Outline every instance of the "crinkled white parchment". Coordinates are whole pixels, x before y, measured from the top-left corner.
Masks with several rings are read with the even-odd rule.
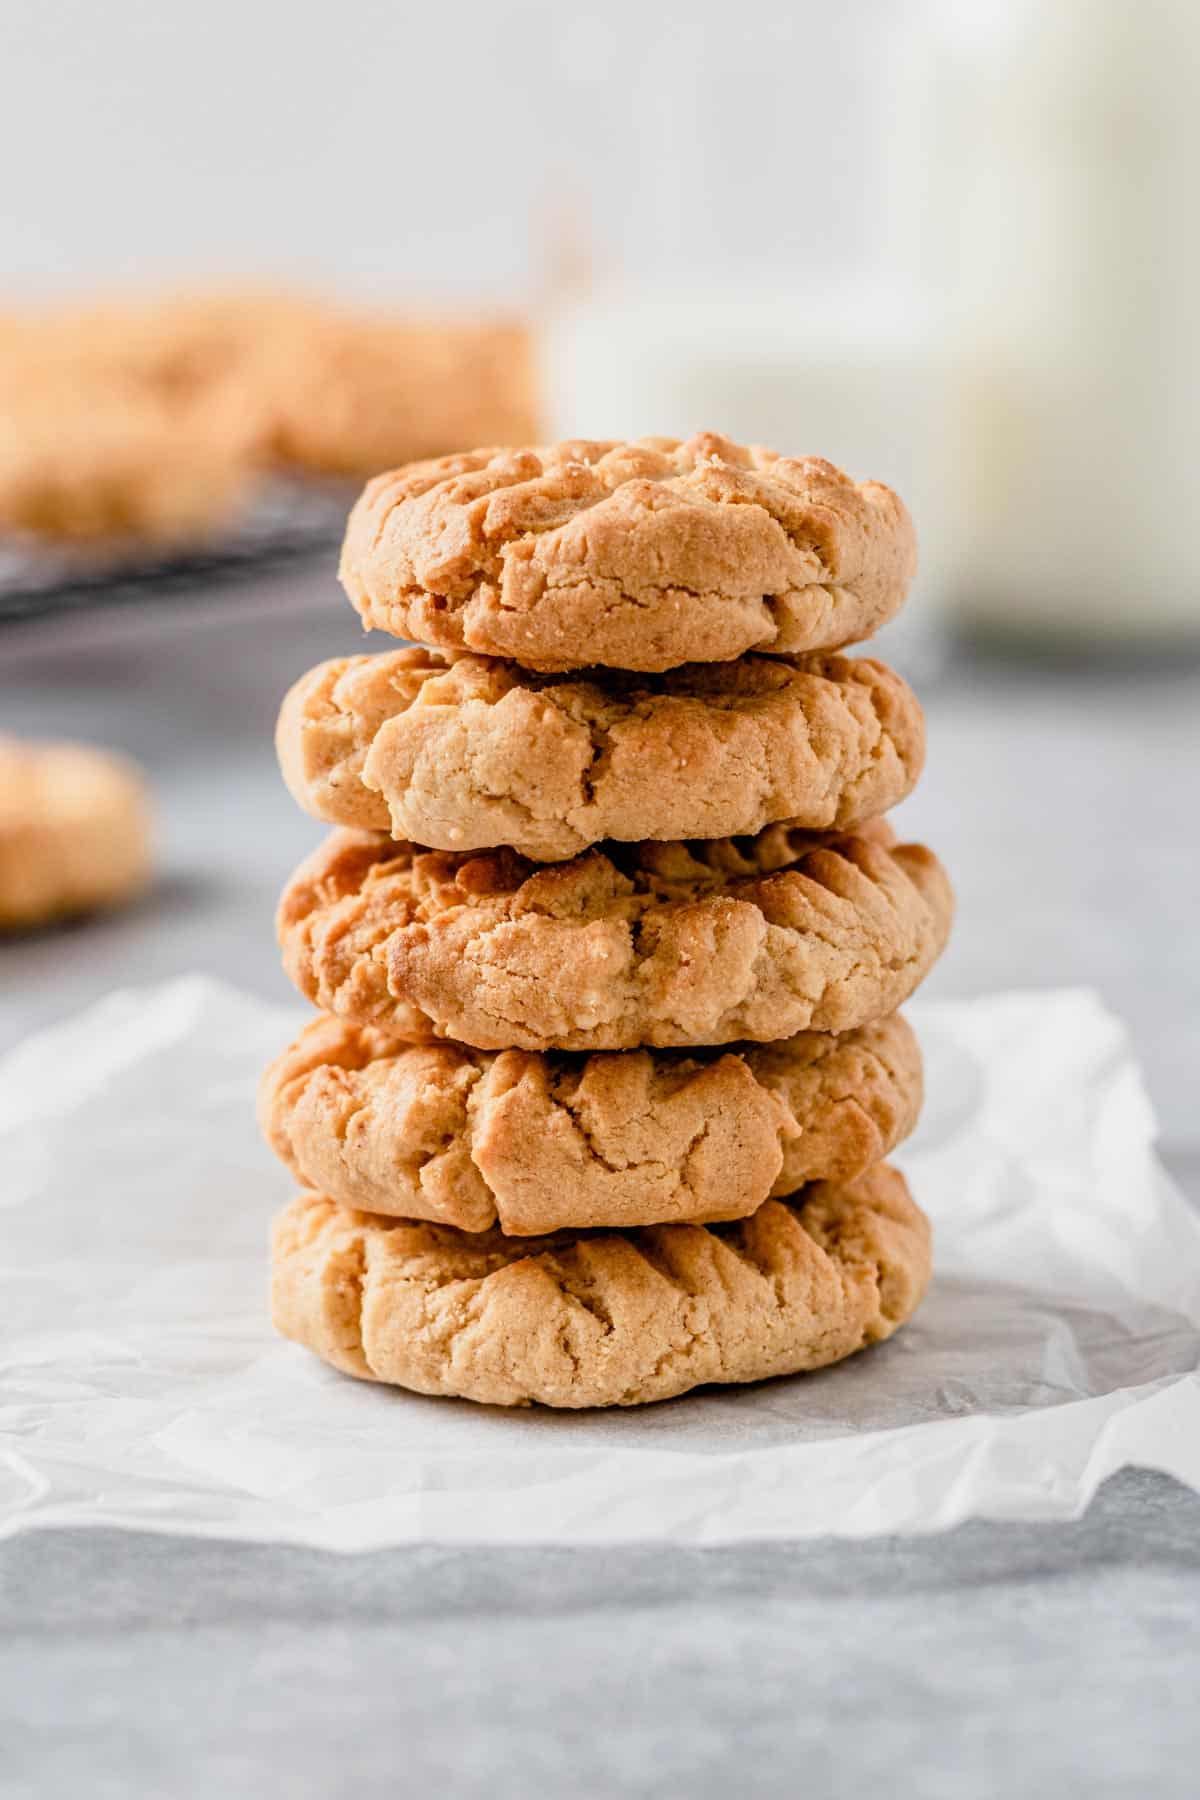
[[[740,1390],[709,1390],[645,1409],[585,1414],[487,1409],[355,1383],[273,1336],[266,1314],[266,1225],[291,1185],[257,1137],[252,1104],[259,1071],[292,1034],[299,1018],[200,977],[119,993],[0,1062],[0,1529],[98,1524],[356,1549],[406,1542],[696,1542],[941,1529],[968,1517],[1059,1518],[1078,1515],[1104,1477],[1128,1462],[1155,1467],[1200,1488],[1200,1224],[1154,1161],[1152,1116],[1122,1029],[1086,991],[1023,994],[908,1009],[926,1047],[928,1104],[918,1135],[899,1159],[936,1227],[936,1278],[922,1310],[896,1339],[831,1370]]]

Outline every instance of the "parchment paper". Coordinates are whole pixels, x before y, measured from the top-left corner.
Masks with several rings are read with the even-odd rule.
[[[900,1160],[936,1227],[936,1277],[922,1311],[895,1340],[828,1371],[739,1390],[708,1390],[650,1408],[604,1413],[511,1412],[406,1395],[345,1379],[271,1334],[266,1307],[266,1223],[291,1192],[290,1180],[259,1141],[252,1116],[256,1078],[302,1020],[199,976],[111,997],[73,1021],[27,1042],[0,1064],[0,1531],[95,1524],[356,1550],[403,1542],[694,1542],[942,1529],[972,1515],[1026,1519],[1077,1516],[1104,1477],[1128,1462],[1155,1467],[1200,1488],[1200,1225],[1154,1160],[1152,1115],[1122,1029],[1086,991],[1021,994],[907,1009],[926,1047],[928,1100],[924,1121]]]

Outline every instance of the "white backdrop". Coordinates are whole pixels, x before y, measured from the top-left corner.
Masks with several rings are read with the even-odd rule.
[[[835,8],[805,0],[697,0],[676,8],[613,0],[595,13],[545,0],[439,5],[357,0],[320,6],[264,0],[3,0],[0,58],[0,153],[7,178],[0,227],[0,282],[10,295],[152,278],[249,271],[337,281],[352,289],[410,296],[523,299],[538,294],[551,240],[566,217],[594,245],[600,270],[652,277],[748,260],[836,275],[867,271],[885,247],[886,182],[899,56],[916,0],[844,0]]]

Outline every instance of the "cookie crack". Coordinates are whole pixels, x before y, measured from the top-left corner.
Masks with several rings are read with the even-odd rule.
[[[564,1093],[552,1096],[552,1104],[566,1115],[574,1132],[586,1147],[589,1157],[608,1173],[615,1176],[635,1176],[648,1171],[660,1176],[674,1173],[662,1159],[649,1156],[639,1158],[631,1157],[621,1161],[615,1160],[602,1149],[594,1129],[587,1123],[579,1103]],[[705,1135],[709,1126],[704,1123],[689,1144],[682,1160],[690,1154],[696,1142]],[[674,1184],[676,1189],[683,1185],[677,1178]]]
[[[867,746],[866,760],[854,775],[847,780],[845,786],[845,798],[852,803],[877,773],[889,751],[906,773],[910,773],[912,759],[904,755],[895,732],[886,722],[883,709],[883,699],[877,686],[869,680],[859,684],[865,691],[876,722],[876,735],[872,743]]]
[[[374,1374],[374,1369],[367,1354],[364,1333],[365,1291],[367,1275],[367,1251],[363,1236],[357,1235],[348,1253],[343,1276],[343,1289],[349,1302],[346,1323],[353,1335],[347,1347]]]
[[[602,1297],[595,1279],[567,1259],[547,1252],[538,1259],[552,1273],[564,1296],[601,1326],[603,1337],[610,1337],[617,1328],[612,1313]],[[580,1365],[575,1353],[563,1344],[578,1372]]]

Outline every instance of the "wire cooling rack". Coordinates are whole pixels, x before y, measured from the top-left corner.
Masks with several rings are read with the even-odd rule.
[[[144,545],[134,543],[109,545],[102,554],[49,546],[27,539],[0,539],[0,625],[93,606],[158,600],[259,573],[262,569],[329,549],[340,540],[353,492],[340,485],[275,478],[261,485],[245,512],[218,540],[194,551],[148,556]]]

